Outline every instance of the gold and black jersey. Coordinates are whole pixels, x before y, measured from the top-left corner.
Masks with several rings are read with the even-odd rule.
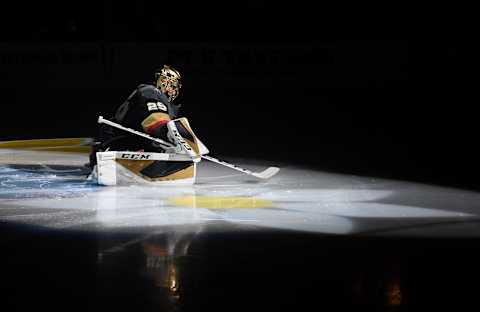
[[[166,140],[168,130],[166,125],[169,121],[178,117],[179,113],[178,106],[171,104],[166,96],[156,87],[151,85],[141,84],[133,91],[127,99],[117,110],[112,120],[126,127]],[[126,150],[135,151],[142,150],[155,152],[162,150],[152,145],[151,141],[118,129],[106,125],[102,125],[95,141],[100,142],[97,151],[112,150]]]
[[[137,88],[121,106],[116,112],[115,117],[117,122],[127,127],[144,132],[156,137],[165,138],[166,130],[165,124],[169,121],[178,117],[178,108],[170,103],[167,97],[157,88],[151,85],[139,85]]]

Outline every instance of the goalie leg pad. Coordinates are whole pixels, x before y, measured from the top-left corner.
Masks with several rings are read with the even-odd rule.
[[[98,184],[107,186],[118,185],[145,184],[155,185],[172,184],[194,184],[196,176],[196,163],[189,159],[183,160],[168,160],[171,157],[157,157],[160,158],[165,158],[166,160],[146,160],[140,157],[125,159],[118,155],[131,155],[127,152],[121,153],[113,151],[111,152],[97,152],[97,164],[94,169],[95,174],[91,177],[96,179]],[[158,156],[170,156],[167,154],[158,154]]]
[[[135,176],[135,178],[140,178],[146,181],[154,182],[167,181],[176,181],[192,179],[195,177],[195,164],[191,161],[163,161],[141,160],[132,160],[118,159],[117,161],[120,166],[128,170],[131,175]]]
[[[117,184],[117,164],[115,159],[116,155],[115,152],[96,152],[97,163],[95,168],[96,172],[96,176],[97,180],[100,185],[112,186]]]

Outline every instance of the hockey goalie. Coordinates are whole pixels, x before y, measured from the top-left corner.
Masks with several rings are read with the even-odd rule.
[[[95,141],[94,148],[90,156],[90,166],[93,170],[91,177],[97,180],[99,184],[108,185],[137,184],[194,184],[196,176],[196,165],[200,160],[202,155],[208,154],[208,150],[194,134],[187,119],[179,117],[180,105],[173,104],[181,89],[181,77],[178,71],[166,65],[155,73],[155,79],[153,85],[143,84],[139,85],[116,111],[114,116],[107,120],[103,119],[98,136]],[[111,125],[121,125],[120,129]],[[153,142],[152,138],[158,139]]]
[[[100,116],[98,120],[101,126],[91,154],[89,166],[93,169],[90,177],[103,185],[142,184],[194,184],[196,177],[196,165],[202,158],[260,179],[269,179],[280,170],[276,167],[270,167],[260,172],[254,172],[207,155],[209,151],[205,146],[195,135],[186,117],[180,117],[180,105],[173,103],[179,94],[181,86],[181,77],[179,72],[170,66],[165,65],[155,73],[155,79],[152,85],[142,84],[138,86],[118,109],[113,117],[106,119]]]

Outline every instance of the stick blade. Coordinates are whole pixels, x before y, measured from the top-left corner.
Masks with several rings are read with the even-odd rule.
[[[259,173],[253,173],[252,175],[258,178],[263,179],[268,179],[272,177],[278,173],[280,169],[281,168],[275,167],[270,167]]]

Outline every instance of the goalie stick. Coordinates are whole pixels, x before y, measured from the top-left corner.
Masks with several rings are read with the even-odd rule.
[[[202,155],[199,157],[210,161],[230,168],[261,179],[268,179],[278,173],[280,169],[277,167],[270,167],[260,172],[254,172],[237,166],[210,156]],[[173,148],[174,145],[159,138],[153,137],[145,133],[140,132],[130,128],[128,128],[99,116],[98,123],[103,123],[122,130],[138,135],[156,142],[165,147]]]

